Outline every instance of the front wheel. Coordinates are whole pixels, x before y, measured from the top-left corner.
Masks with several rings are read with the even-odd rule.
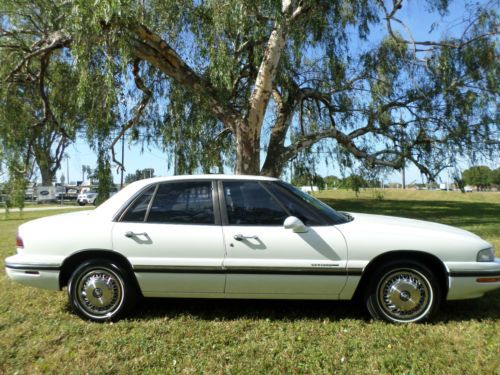
[[[74,312],[82,318],[99,322],[106,321],[113,321],[124,315],[134,304],[136,297],[134,286],[125,270],[118,265],[106,260],[90,260],[79,266],[72,275],[69,281],[68,290],[68,294],[69,302]]]
[[[387,265],[374,274],[365,293],[365,300],[367,308],[371,315],[375,319],[382,319],[390,322],[401,323],[421,322],[427,320],[438,310],[441,299],[441,292],[439,284],[429,269],[423,265],[417,262],[394,262]]]

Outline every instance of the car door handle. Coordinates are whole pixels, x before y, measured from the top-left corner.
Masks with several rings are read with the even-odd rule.
[[[147,236],[147,233],[145,232],[140,233],[136,233],[131,231],[127,231],[125,234],[125,237],[130,238],[137,236]]]
[[[253,239],[257,240],[258,238],[259,237],[255,235],[251,236],[245,236],[241,234],[237,234],[232,237],[237,241],[243,241],[245,239]]]

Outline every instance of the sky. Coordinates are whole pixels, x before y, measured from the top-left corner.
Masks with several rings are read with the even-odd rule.
[[[457,25],[462,18],[467,12],[463,1],[451,1],[449,12],[443,19],[437,12],[429,13],[425,10],[427,6],[424,1],[405,1],[399,13],[399,18],[405,21],[413,33],[413,37],[417,40],[435,39],[444,33],[453,34],[458,33],[461,27],[448,28],[448,25]],[[156,176],[165,176],[173,174],[173,169],[168,167],[167,156],[160,148],[153,146],[145,146],[143,150],[141,145],[133,145],[125,144],[124,164],[126,169],[125,174],[134,173],[137,169],[154,168]],[[78,140],[77,142],[69,146],[66,152],[69,157],[63,161],[61,170],[57,174],[57,181],[64,173],[66,181],[78,181],[82,179],[82,165],[88,165],[94,169],[96,165],[97,154],[87,146],[84,140]],[[416,167],[410,167],[406,169],[406,183],[417,182],[425,182]],[[321,176],[332,175],[341,175],[338,169],[330,164],[321,163],[316,170]],[[395,172],[385,177],[385,182],[401,182],[401,172]],[[380,34],[376,28],[373,32],[374,43],[378,35],[385,35],[385,26],[380,24]],[[462,170],[468,168],[469,164],[463,160],[457,160],[458,169]],[[449,174],[453,174],[452,170],[443,172],[440,176],[441,182],[445,182]],[[115,183],[120,183],[120,176],[115,167],[113,174]],[[116,147],[117,159],[121,159],[121,146],[119,142]],[[493,168],[498,168],[500,164],[496,161],[490,161],[489,166]],[[429,31],[434,23],[434,28],[431,34]]]

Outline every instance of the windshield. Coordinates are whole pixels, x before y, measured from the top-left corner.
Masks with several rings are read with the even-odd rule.
[[[298,196],[304,201],[318,210],[325,216],[326,216],[335,224],[339,224],[348,222],[354,220],[351,216],[337,211],[328,205],[316,198],[287,183],[280,183],[280,185],[293,192],[294,194]]]

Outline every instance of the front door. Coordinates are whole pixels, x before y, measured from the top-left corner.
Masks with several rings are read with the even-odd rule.
[[[264,184],[254,181],[223,181],[222,186],[223,210],[226,214],[223,230],[227,254],[223,264],[227,274],[225,293],[244,296],[292,298],[337,298],[347,281],[346,265],[347,257],[347,248],[343,236],[335,226],[315,225],[314,218],[308,223],[307,232],[299,233],[284,228],[283,222],[291,213],[265,188]]]
[[[128,258],[132,265],[138,281],[145,296],[169,296],[206,293],[223,293],[225,280],[222,268],[224,253],[223,236],[218,212],[211,181],[190,181],[162,183],[151,187],[133,202],[113,228],[113,247]]]

